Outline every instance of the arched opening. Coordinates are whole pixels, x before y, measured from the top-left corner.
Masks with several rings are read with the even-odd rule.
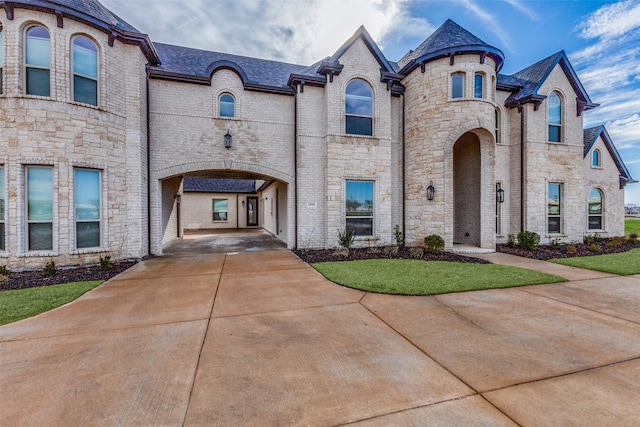
[[[481,231],[481,161],[480,140],[475,134],[467,132],[458,139],[453,148],[453,179],[454,183],[453,206],[454,214],[453,243],[480,247],[482,238]]]

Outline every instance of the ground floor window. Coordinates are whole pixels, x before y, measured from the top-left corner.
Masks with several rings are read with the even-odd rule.
[[[562,195],[562,191],[563,185],[560,183],[548,183],[548,233],[552,234],[557,233],[561,233],[562,227],[562,202],[563,204]]]
[[[228,199],[213,199],[213,222],[220,221],[228,221]]]
[[[373,236],[374,202],[374,182],[370,181],[346,181],[346,231],[351,231],[356,236]]]
[[[6,249],[5,246],[5,181],[4,166],[0,165],[0,250],[4,251]]]
[[[101,174],[100,170],[80,169],[79,168],[74,170],[75,202],[76,244],[77,249],[87,248],[100,247],[101,243]]]
[[[589,193],[588,198],[588,230],[603,230],[603,202],[602,192],[598,189],[593,188]]]
[[[26,172],[27,216],[27,247],[29,251],[52,250],[53,246],[53,168],[46,166],[26,166]]]

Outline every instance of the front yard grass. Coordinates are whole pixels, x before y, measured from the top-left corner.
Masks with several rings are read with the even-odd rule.
[[[625,235],[627,236],[631,234],[632,233],[634,233],[640,236],[640,218],[626,218],[625,221]]]
[[[640,274],[640,247],[627,252],[611,254],[551,260],[551,262],[576,267],[616,274],[623,275],[627,275]]]
[[[74,300],[83,294],[104,282],[102,281],[83,281],[64,284],[23,289],[9,290],[0,292],[0,325],[11,323],[26,318],[30,317],[63,305]]]
[[[371,292],[406,295],[430,295],[447,293],[550,283],[565,282],[564,278],[552,275],[515,267],[493,264],[480,264],[456,262],[412,260],[402,259],[375,259],[372,260],[316,263],[312,266],[332,282],[348,287]]]

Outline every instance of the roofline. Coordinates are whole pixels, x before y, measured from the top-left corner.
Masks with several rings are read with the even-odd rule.
[[[391,65],[377,45],[365,28],[364,26],[360,26],[352,36],[328,59],[327,63],[338,63],[338,59],[348,50],[357,39],[362,38],[364,43],[383,69],[386,71],[395,73],[396,71]]]
[[[599,137],[601,137],[620,173],[620,178],[630,184],[639,182],[632,178],[630,173],[624,163],[604,125],[602,125],[584,129],[587,130],[597,128],[599,129],[592,141],[588,142],[588,148],[582,157],[585,158]]]
[[[412,60],[403,67],[399,72],[401,74],[407,75],[419,66],[443,58],[464,54],[477,54],[481,56],[485,55],[491,57],[496,64],[496,73],[500,71],[504,63],[504,54],[499,49],[485,45],[476,44],[474,45],[465,45],[450,47],[438,50],[419,57]]]
[[[153,65],[160,65],[160,60],[158,54],[148,35],[143,33],[137,33],[123,29],[82,12],[64,5],[53,3],[43,0],[30,0],[27,4],[19,0],[11,1],[0,0],[0,5],[5,11],[8,20],[14,20],[14,8],[27,9],[53,14],[58,17],[58,26],[62,26],[62,19],[66,17],[90,26],[104,32],[109,35],[109,43],[113,44],[113,39],[117,39],[126,44],[138,45],[149,63]]]

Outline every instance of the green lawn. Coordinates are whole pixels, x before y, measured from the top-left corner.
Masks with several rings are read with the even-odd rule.
[[[640,274],[640,248],[622,253],[570,258],[564,259],[557,259],[550,261],[552,262],[565,265],[593,270],[600,271],[622,275],[627,275]]]
[[[625,221],[625,235],[627,236],[631,234],[631,233],[635,233],[640,236],[640,218],[626,218]]]
[[[0,293],[0,325],[2,325],[30,317],[63,305],[73,300],[104,282],[101,281],[83,281],[57,285],[23,289],[2,291]]]
[[[538,284],[564,282],[565,278],[529,270],[504,265],[396,259],[378,259],[357,261],[317,263],[312,266],[331,281],[352,288],[373,292],[408,295],[429,295],[445,293],[511,287]]]

